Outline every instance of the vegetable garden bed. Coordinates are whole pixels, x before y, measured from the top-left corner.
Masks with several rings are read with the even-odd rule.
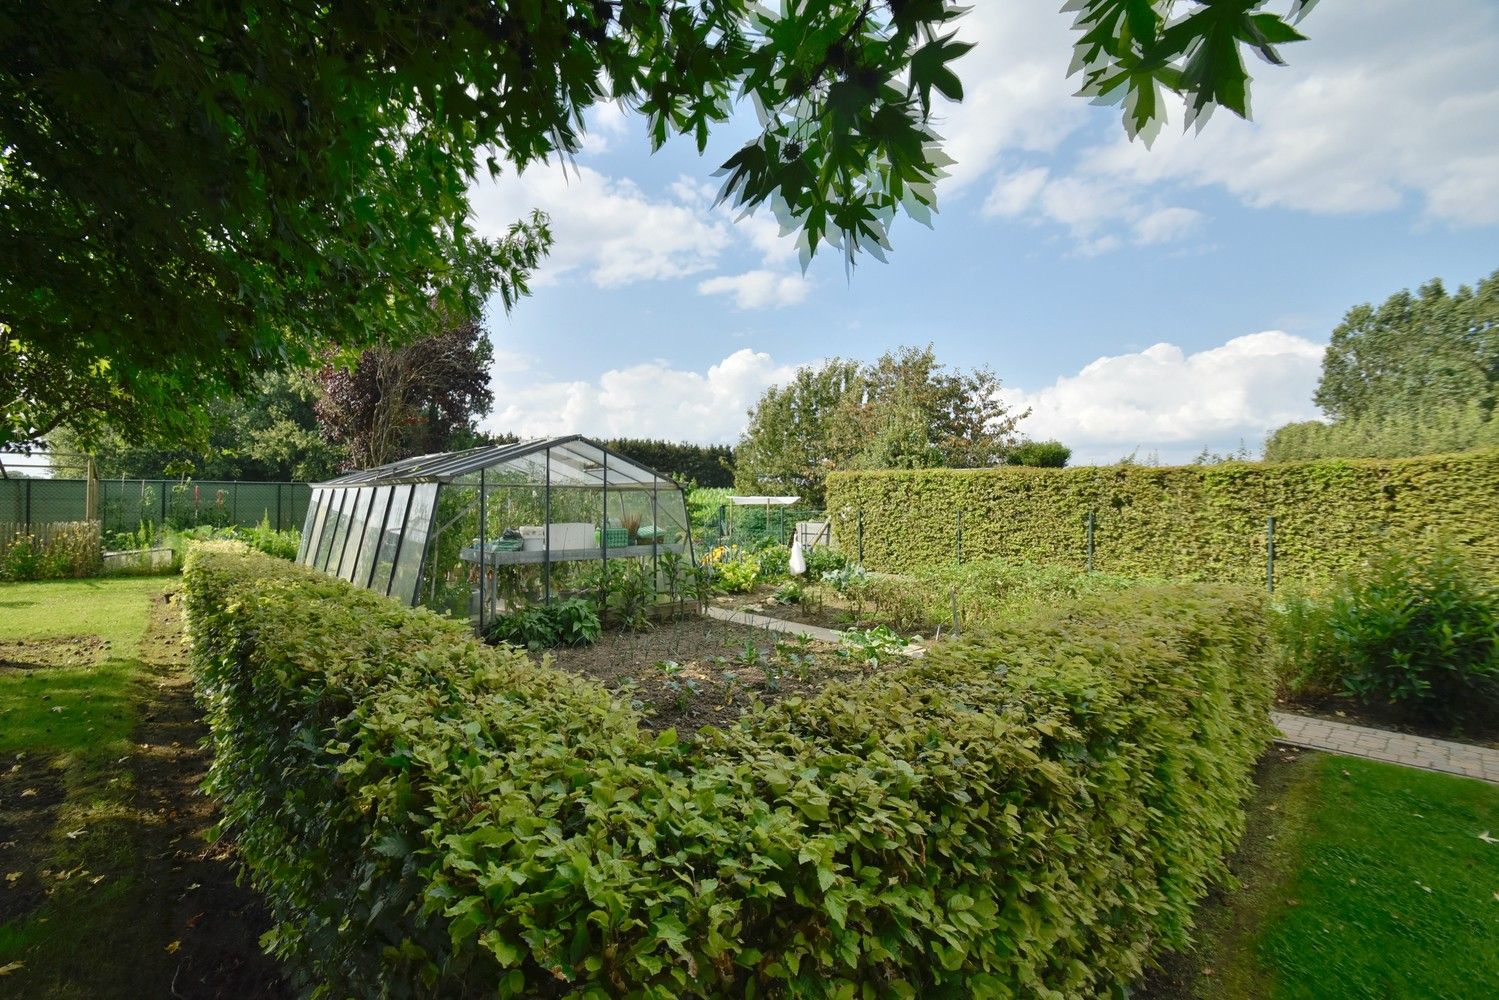
[[[845,647],[691,615],[663,622],[643,632],[608,632],[594,645],[560,648],[547,654],[556,667],[600,682],[607,689],[642,712],[642,725],[654,730],[674,727],[685,735],[704,725],[727,726],[756,705],[770,705],[790,697],[810,697],[833,681],[861,679],[879,669]]]

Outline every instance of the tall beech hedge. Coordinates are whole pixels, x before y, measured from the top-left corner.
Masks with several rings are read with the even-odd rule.
[[[267,941],[315,996],[625,996],[970,997],[1121,995],[1157,947],[1182,944],[1193,910],[1240,833],[1251,765],[1269,738],[1270,683],[1259,597],[1245,589],[1200,587],[1132,591],[1073,606],[973,642],[940,646],[926,662],[753,712],[732,729],[655,734],[597,685],[474,641],[463,627],[271,558],[218,544],[195,548],[184,572],[194,662],[215,753],[207,787],[223,802],[223,824],[275,919]]]
[[[1095,512],[1095,568],[1113,573],[1263,585],[1266,568],[1266,522],[1275,516],[1276,579],[1324,583],[1388,547],[1411,553],[1430,551],[1440,537],[1468,549],[1476,563],[1499,568],[1499,449],[1401,460],[1330,460],[1309,462],[1170,467],[1115,466],[1056,469],[923,470],[833,473],[827,483],[827,506],[837,539],[852,552],[862,511],[864,565],[892,573],[955,562],[956,528],[961,513],[963,559],[997,558],[1083,567],[1086,560],[1086,514]]]

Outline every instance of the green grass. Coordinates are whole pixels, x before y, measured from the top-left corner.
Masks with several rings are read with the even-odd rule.
[[[1194,992],[1201,997],[1331,1000],[1350,998],[1463,998],[1499,995],[1499,845],[1481,839],[1486,832],[1499,838],[1499,786],[1357,759],[1310,754],[1296,765],[1280,794],[1259,799],[1260,821],[1251,823],[1243,888],[1206,916],[1200,965],[1212,971],[1198,979]]]
[[[60,769],[65,792],[47,850],[49,867],[61,871],[80,869],[121,873],[98,885],[80,878],[69,882],[32,916],[0,926],[0,967],[25,956],[27,983],[0,980],[0,995],[25,985],[29,996],[74,996],[73,991],[31,986],[77,962],[110,922],[129,918],[127,903],[146,888],[128,874],[140,866],[129,831],[139,821],[130,815],[131,775],[118,761],[132,752],[131,735],[139,715],[141,665],[138,656],[153,599],[167,584],[161,579],[134,578],[0,584],[0,640],[94,634],[110,641],[107,658],[92,666],[0,671],[0,758],[7,766],[17,754],[49,760]],[[89,830],[88,836],[70,840],[64,831]]]
[[[166,581],[160,578],[103,578],[0,585],[0,639],[82,634],[99,635],[113,642],[117,650],[132,655],[144,632],[150,599],[162,591]]]
[[[106,757],[126,741],[135,721],[130,686],[139,669],[135,658],[147,621],[151,599],[164,588],[161,578],[65,581],[0,585],[0,640],[71,635],[97,635],[110,641],[109,657],[93,667],[0,671],[0,756],[21,752],[56,756],[68,762],[79,755]]]

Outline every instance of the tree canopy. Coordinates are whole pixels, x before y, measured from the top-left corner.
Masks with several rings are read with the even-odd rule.
[[[477,318],[467,318],[434,335],[410,343],[372,347],[361,354],[352,368],[329,363],[320,371],[316,414],[325,438],[346,450],[350,468],[369,468],[414,455],[431,454],[479,443],[475,423],[494,403],[488,368],[493,349]]]
[[[318,389],[309,372],[270,372],[255,378],[244,394],[212,401],[207,408],[207,439],[196,446],[145,441],[131,442],[109,429],[84,446],[77,433],[63,426],[49,437],[48,445],[56,475],[77,477],[83,472],[78,456],[87,449],[94,459],[96,474],[102,478],[173,478],[185,474],[198,479],[256,481],[315,481],[333,476],[346,460],[346,451],[322,438],[314,410]]]
[[[1393,457],[1462,449],[1499,442],[1499,426],[1492,422],[1499,396],[1499,270],[1471,287],[1464,285],[1451,294],[1437,278],[1420,287],[1416,295],[1403,289],[1378,306],[1363,304],[1352,308],[1332,333],[1314,398],[1332,422],[1311,421],[1288,425],[1274,433],[1266,444],[1266,459],[1279,460],[1331,457]]]
[[[989,369],[951,370],[937,362],[932,346],[908,347],[885,355],[870,366],[840,359],[800,368],[788,384],[767,389],[749,415],[751,419],[736,451],[736,487],[745,491],[799,495],[810,503],[821,503],[826,473],[840,469],[979,467],[1001,464],[1017,441],[1013,430],[1026,413],[1013,413],[999,398],[1000,381]]]
[[[928,219],[946,159],[931,124],[934,95],[960,100],[961,7],[951,0],[792,0],[769,6],[750,0],[345,0],[151,0],[114,4],[38,0],[0,10],[0,448],[30,446],[64,424],[88,440],[108,425],[129,438],[200,434],[207,399],[240,392],[263,370],[315,365],[330,347],[352,353],[424,335],[431,301],[456,314],[472,314],[495,292],[508,308],[551,243],[545,219],[535,215],[490,241],[474,233],[468,194],[474,176],[578,152],[587,107],[617,101],[644,116],[653,147],[684,134],[702,147],[740,104],[754,108],[761,127],[723,166],[723,199],[746,210],[766,206],[801,235],[806,255],[823,246],[882,253],[897,214]],[[1285,17],[1264,11],[1264,0],[1068,0],[1079,30],[1074,65],[1085,96],[1123,103],[1127,130],[1147,135],[1165,118],[1162,91],[1180,93],[1197,122],[1216,105],[1248,114],[1245,48],[1278,63],[1277,45],[1302,38],[1291,25],[1308,3],[1293,0]]]

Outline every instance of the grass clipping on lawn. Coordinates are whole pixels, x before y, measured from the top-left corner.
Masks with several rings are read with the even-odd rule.
[[[1268,741],[1271,685],[1260,596],[1221,587],[1147,589],[1073,605],[987,637],[943,646],[923,663],[750,712],[735,725],[686,738],[643,731],[639,715],[595,684],[474,640],[465,626],[236,547],[205,545],[191,552],[186,571],[187,609],[215,757],[208,787],[224,802],[225,825],[277,922],[269,947],[336,994],[707,995],[782,992],[804,997],[926,994],[1075,996],[1107,992],[1133,980],[1156,948],[1184,943],[1192,911],[1240,834],[1251,766]]]

